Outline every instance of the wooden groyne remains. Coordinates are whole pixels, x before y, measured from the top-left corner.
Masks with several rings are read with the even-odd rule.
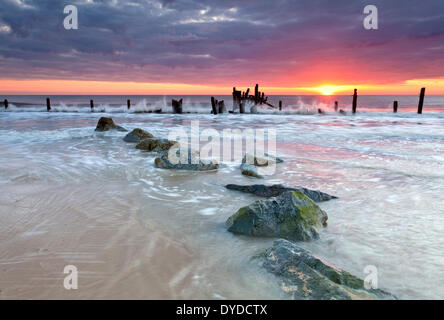
[[[255,88],[254,95],[250,95],[250,90],[249,88],[244,92],[236,90],[236,87],[233,87],[233,94],[232,92],[233,100],[233,112],[239,109],[239,113],[245,113],[245,108],[247,104],[251,107],[250,109],[250,113],[257,113],[257,105],[265,105],[276,110],[275,106],[268,102],[268,98],[264,92],[259,92],[259,85],[256,83]],[[282,110],[282,101],[279,101],[279,110]]]
[[[264,92],[259,92],[259,85],[255,84],[254,94],[250,94],[250,87],[245,91],[240,91],[233,87],[232,97],[233,99],[232,110],[229,110],[228,113],[237,113],[244,114],[246,110],[246,106],[250,108],[250,113],[257,113],[257,105],[263,105],[281,111],[283,110],[283,104],[280,100],[278,107],[275,106],[268,101],[268,96],[266,96]],[[215,115],[227,113],[227,109],[224,100],[218,100],[214,97],[211,97],[211,109],[210,113]],[[173,114],[183,114],[183,98],[179,100],[172,99],[171,105]],[[426,88],[421,88],[419,98],[417,113],[422,115]],[[354,89],[352,101],[352,112],[354,115],[357,111],[358,105],[358,94],[357,89]],[[334,101],[334,111],[343,114],[347,114],[344,110],[339,108],[338,101]],[[46,110],[51,112],[51,101],[49,97],[46,100]],[[398,113],[398,101],[393,101],[393,113]],[[9,102],[6,98],[1,104],[3,104],[5,109],[9,108]],[[91,112],[94,112],[94,102],[91,98],[90,103]],[[146,113],[162,113],[162,109],[157,109]],[[127,103],[127,110],[131,110],[131,102],[128,98]],[[318,113],[323,114],[326,112],[319,107]]]

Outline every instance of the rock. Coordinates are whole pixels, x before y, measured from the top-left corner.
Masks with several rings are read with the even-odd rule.
[[[243,158],[242,160],[242,164],[246,163],[252,165],[261,167],[263,166],[267,166],[271,164],[281,163],[284,161],[283,160],[277,157],[264,153],[264,156],[262,157],[250,154],[247,153]]]
[[[115,124],[112,118],[105,117],[101,117],[99,120],[97,125],[95,131],[107,131],[113,129],[120,131],[129,131],[124,128]]]
[[[171,159],[170,155],[171,151],[169,152],[165,152],[159,157],[155,159],[155,165],[157,168],[179,170],[204,171],[217,170],[219,166],[218,162],[212,161],[203,161],[200,159],[199,152],[190,150],[182,149],[183,150],[177,149],[175,159]],[[188,153],[187,158],[181,160],[181,153],[186,152]]]
[[[144,139],[153,138],[154,136],[148,132],[143,130],[139,128],[136,128],[126,135],[123,139],[126,142],[134,143],[138,143],[142,140]]]
[[[259,178],[263,178],[263,176],[258,173],[258,169],[256,166],[249,164],[246,163],[242,163],[241,168],[240,166],[241,172],[242,174],[247,176]]]
[[[300,241],[310,241],[319,237],[319,229],[326,224],[328,217],[326,213],[322,210],[310,199],[302,193],[298,191],[288,191],[276,197],[265,200],[260,200],[240,209],[226,221],[228,231],[239,234],[243,234],[252,236],[273,237],[280,237],[291,240]]]
[[[302,193],[308,197],[312,200],[316,202],[320,202],[327,201],[333,199],[337,199],[337,197],[324,193],[320,191],[312,190],[300,187],[294,188],[286,187],[280,184],[273,185],[269,186],[263,185],[249,185],[245,186],[233,184],[228,184],[225,188],[232,190],[236,190],[241,192],[250,193],[263,197],[274,197],[279,195],[287,191],[298,191]]]
[[[322,300],[367,299],[396,299],[396,297],[380,289],[365,289],[363,280],[335,266],[330,265],[320,259],[309,252],[284,239],[280,239],[275,241],[272,247],[256,257],[263,268],[274,275],[279,278],[282,290],[289,294],[293,299]]]
[[[136,145],[136,148],[150,152],[160,152],[167,151],[172,147],[174,146],[179,147],[179,143],[176,141],[174,141],[166,139],[148,138],[141,141]]]

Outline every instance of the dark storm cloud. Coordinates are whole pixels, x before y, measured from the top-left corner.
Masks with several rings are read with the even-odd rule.
[[[363,9],[369,1],[331,1],[309,0],[242,1],[146,0],[123,1],[115,0],[66,1],[48,0],[1,0],[0,5],[0,76],[5,79],[66,79],[229,84],[247,81],[262,81],[269,85],[293,86],[313,81],[318,77],[333,79],[340,70],[341,79],[361,82],[365,79],[376,79],[380,82],[444,76],[444,2],[435,0],[417,1],[370,1],[379,8],[379,31],[368,31],[363,28]],[[79,30],[65,30],[63,26],[63,7],[69,4],[75,4],[79,10]]]

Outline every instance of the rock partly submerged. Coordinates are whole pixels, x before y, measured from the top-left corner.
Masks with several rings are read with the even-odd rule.
[[[144,139],[137,144],[136,147],[138,149],[150,152],[161,152],[168,151],[171,147],[176,146],[174,147],[179,147],[179,143],[176,141],[160,138],[146,138],[148,139]]]
[[[234,190],[246,193],[251,193],[258,196],[265,197],[274,197],[278,196],[287,191],[298,191],[304,194],[312,200],[316,202],[320,202],[327,201],[333,199],[337,199],[337,197],[324,193],[320,191],[299,187],[295,188],[286,187],[281,184],[272,185],[270,186],[254,184],[256,185],[243,185],[229,184],[225,186],[227,189]]]
[[[123,139],[125,142],[134,143],[138,143],[143,140],[146,139],[150,138],[154,138],[154,136],[148,132],[139,128],[136,128],[133,130],[124,137]]]
[[[172,149],[168,152],[163,152],[160,156],[155,159],[155,167],[163,169],[181,170],[196,171],[210,171],[219,169],[219,164],[215,161],[206,159],[204,160],[200,159],[199,151],[194,151],[191,149]]]
[[[257,178],[262,179],[263,177],[259,172],[258,168],[255,166],[250,164],[244,163],[242,163],[240,169],[241,169],[241,173],[244,175]]]
[[[271,164],[281,163],[284,161],[283,160],[275,156],[264,153],[263,156],[255,155],[248,153],[243,157],[242,162],[242,164],[246,163],[247,164],[257,166],[259,167],[273,165]]]
[[[256,257],[263,268],[272,274],[279,278],[281,289],[294,299],[321,300],[368,299],[396,299],[396,297],[380,289],[366,289],[363,280],[335,266],[328,264],[309,252],[284,239],[280,239],[275,241],[272,247]]]
[[[298,191],[288,191],[276,197],[265,200],[260,200],[253,203],[240,209],[226,221],[228,231],[239,234],[262,237],[279,237],[296,241],[310,241],[319,237],[319,231],[322,226],[326,226],[326,222],[328,218],[327,214],[317,206],[318,205],[302,193]]]
[[[112,118],[106,117],[101,117],[98,122],[95,131],[97,131],[102,132],[111,130],[126,131],[124,132],[129,131],[124,128],[115,124]]]
[[[258,178],[264,178],[260,168],[263,167],[270,167],[279,163],[283,162],[283,160],[274,156],[270,155],[265,152],[263,156],[255,155],[247,153],[243,158],[240,168],[242,174],[248,176]],[[263,171],[266,172],[268,171]]]

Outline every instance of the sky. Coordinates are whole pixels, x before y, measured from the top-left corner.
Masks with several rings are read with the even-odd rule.
[[[134,0],[130,1],[114,0],[0,0],[0,93],[7,94],[231,94],[233,85],[239,88],[253,87],[257,82],[267,94],[347,94],[357,87],[361,94],[418,94],[421,87],[426,86],[428,94],[444,94],[444,0],[366,0],[272,0],[202,0]],[[364,7],[370,3],[378,8],[378,30],[364,29]],[[63,10],[66,5],[75,5],[78,9],[78,30],[65,30],[63,22],[66,16]]]

